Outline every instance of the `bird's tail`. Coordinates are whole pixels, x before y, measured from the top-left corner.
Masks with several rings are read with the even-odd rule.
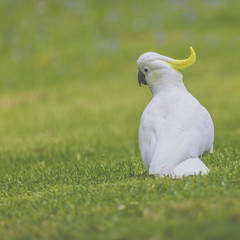
[[[199,174],[203,175],[208,173],[209,171],[206,165],[202,162],[200,158],[189,158],[180,163],[171,171],[170,176],[174,178],[180,178],[191,175],[199,175]]]

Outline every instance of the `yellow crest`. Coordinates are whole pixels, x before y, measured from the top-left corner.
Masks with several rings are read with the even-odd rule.
[[[190,66],[195,63],[196,59],[196,55],[194,49],[191,47],[190,46],[191,53],[189,57],[187,59],[183,60],[173,60],[172,62],[168,62],[169,65],[176,70],[182,70]]]

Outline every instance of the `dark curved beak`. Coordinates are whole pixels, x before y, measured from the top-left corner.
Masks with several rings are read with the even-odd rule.
[[[147,85],[146,79],[144,74],[139,70],[138,74],[138,78],[139,86],[141,86],[141,84]]]

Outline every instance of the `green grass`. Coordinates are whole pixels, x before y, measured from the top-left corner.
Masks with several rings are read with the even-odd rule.
[[[120,240],[135,239],[240,239],[240,192],[239,188],[240,178],[240,116],[239,105],[240,99],[239,62],[240,38],[238,32],[240,17],[240,4],[235,1],[150,1],[80,1],[74,0],[56,1],[20,1],[6,0],[0,2],[1,15],[0,28],[0,158],[0,239],[116,239]],[[197,52],[197,61],[194,66],[184,72],[184,82],[188,89],[211,113],[215,126],[215,137],[214,154],[205,156],[204,161],[210,169],[208,176],[188,177],[182,180],[154,179],[145,172],[138,149],[138,127],[141,114],[151,97],[150,92],[147,87],[138,88],[136,60],[144,51],[154,51],[177,59],[188,57],[190,44]]]

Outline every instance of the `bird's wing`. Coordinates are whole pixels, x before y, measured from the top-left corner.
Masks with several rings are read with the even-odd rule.
[[[200,105],[197,101],[192,101],[185,104],[180,103],[175,105],[164,124],[162,127],[161,132],[158,136],[157,142],[155,147],[155,151],[150,164],[149,174],[167,175],[176,165],[185,160],[192,157],[198,157],[210,149],[213,143],[213,125],[212,120],[209,114],[205,108]]]
[[[152,113],[152,103],[147,106],[147,107],[143,113],[140,124],[139,129],[139,146],[143,162],[147,171],[149,170],[149,167],[154,154],[159,137],[161,130],[162,126],[164,126],[166,119],[161,112],[158,112],[157,116],[153,114]]]

